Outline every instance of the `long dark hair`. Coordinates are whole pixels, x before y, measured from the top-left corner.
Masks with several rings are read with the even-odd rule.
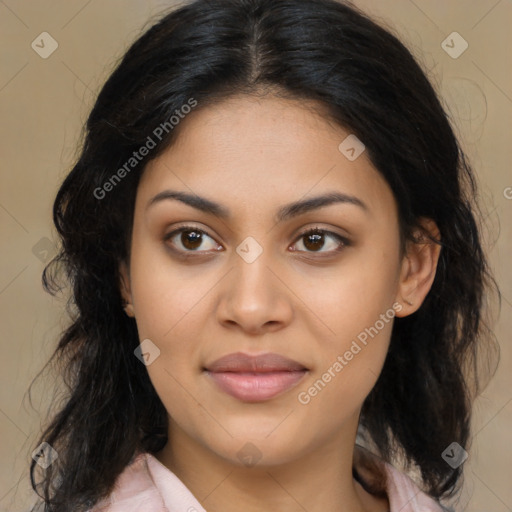
[[[120,292],[119,262],[128,260],[136,189],[145,165],[173,143],[181,125],[168,122],[194,100],[197,110],[236,93],[261,94],[270,91],[285,97],[319,101],[325,108],[327,116],[362,140],[371,162],[389,183],[398,205],[402,238],[411,239],[421,217],[433,218],[440,230],[442,248],[435,281],[420,310],[408,317],[395,319],[388,356],[378,381],[363,405],[360,425],[381,456],[392,462],[399,454],[420,470],[424,489],[435,497],[445,497],[459,487],[462,466],[453,470],[440,455],[454,441],[467,448],[470,437],[471,401],[479,387],[476,356],[492,337],[483,316],[486,294],[494,286],[481,245],[474,175],[451,128],[448,117],[425,73],[404,45],[389,30],[382,28],[353,6],[331,0],[197,0],[173,10],[149,29],[130,47],[102,89],[86,123],[83,148],[76,164],[63,182],[54,203],[54,222],[61,239],[61,251],[43,271],[43,284],[52,294],[63,288],[59,276],[72,286],[68,310],[72,319],[48,364],[54,362],[69,390],[66,399],[40,437],[58,452],[58,457],[43,473],[43,478],[36,482],[36,463],[32,461],[30,471],[32,485],[44,500],[46,512],[83,511],[111,492],[115,480],[137,451],[158,452],[167,443],[167,413],[150,381],[146,369],[133,354],[139,343],[135,321],[124,314]],[[147,145],[150,136],[155,146],[143,160],[125,165],[141,147]]]

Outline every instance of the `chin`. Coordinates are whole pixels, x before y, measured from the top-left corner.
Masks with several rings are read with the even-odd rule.
[[[249,468],[256,468],[273,467],[289,463],[296,459],[307,447],[297,443],[297,436],[290,436],[285,433],[280,435],[276,433],[269,436],[269,430],[263,430],[259,432],[253,429],[254,435],[249,435],[247,432],[243,435],[235,435],[226,442],[219,445],[217,442],[212,445],[207,443],[212,451],[222,458],[237,466]]]

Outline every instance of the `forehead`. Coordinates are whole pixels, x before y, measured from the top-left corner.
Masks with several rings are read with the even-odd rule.
[[[221,203],[231,205],[238,215],[259,213],[258,207],[266,208],[277,207],[283,203],[297,200],[301,197],[335,191],[359,197],[374,210],[395,213],[395,202],[390,189],[383,177],[372,165],[364,151],[354,160],[349,160],[343,150],[345,140],[358,142],[348,130],[330,121],[317,103],[286,99],[270,96],[257,98],[249,96],[236,96],[202,108],[200,104],[180,122],[178,136],[170,147],[147,165],[139,185],[138,201],[147,201],[166,188],[185,191],[212,198]]]

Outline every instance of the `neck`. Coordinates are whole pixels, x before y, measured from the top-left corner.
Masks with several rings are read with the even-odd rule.
[[[175,424],[170,422],[169,441],[162,451],[155,455],[159,461],[171,470],[187,487],[209,512],[238,512],[241,508],[246,512],[261,512],[272,510],[283,512],[318,512],[328,510],[332,512],[368,512],[389,510],[387,499],[377,498],[369,494],[353,477],[354,444],[357,425],[344,435],[337,434],[319,446],[292,459],[271,464],[264,464],[264,456],[252,466],[244,466],[238,459],[232,460],[222,457],[191,438]]]

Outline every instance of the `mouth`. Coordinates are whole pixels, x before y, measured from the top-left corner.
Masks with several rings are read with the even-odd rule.
[[[308,368],[297,362],[280,355],[271,353],[255,356],[238,352],[221,358],[203,368],[205,373],[220,390],[243,402],[258,402],[268,400],[277,396],[296,386],[308,372]]]

